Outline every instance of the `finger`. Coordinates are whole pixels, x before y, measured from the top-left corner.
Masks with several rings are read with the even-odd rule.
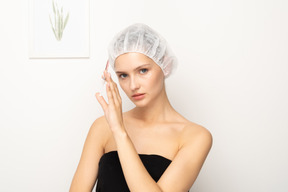
[[[113,94],[114,99],[117,98],[119,102],[120,100],[121,102],[121,99],[117,84],[115,83],[111,77],[111,74],[107,72],[106,76],[107,82],[111,82],[110,86],[111,88],[111,90]]]
[[[113,94],[114,98],[117,98],[119,104],[123,103],[122,102],[122,101],[119,91],[118,87],[116,83],[113,83],[114,96]]]
[[[108,106],[107,102],[105,100],[102,95],[98,92],[95,94],[97,100],[101,106],[104,112],[105,112]]]
[[[105,72],[105,75],[107,83],[108,84],[112,95],[113,99],[109,100],[109,96],[108,98],[108,102],[111,103],[113,101],[114,104],[118,106],[120,106],[122,104],[122,100],[120,96],[119,91],[117,87],[117,85],[113,80],[111,77],[111,74],[107,72]],[[107,94],[108,96],[108,91]]]
[[[109,61],[109,59],[108,59],[106,64],[105,71],[108,71]]]
[[[110,73],[106,72],[106,74],[107,84],[108,84],[113,97],[114,103],[116,98],[117,100],[118,98],[118,97],[115,93],[115,87],[117,87],[117,84],[112,80],[111,75]]]
[[[116,91],[118,99],[122,104],[122,99],[120,95],[120,93],[117,85],[116,87]]]
[[[107,82],[111,82],[115,83],[112,78],[111,74],[109,72],[105,71],[105,77],[107,81]]]
[[[113,82],[111,82],[109,83],[111,91],[111,92],[113,96],[113,100],[116,106],[119,106],[120,103],[118,94],[117,93],[117,84]]]
[[[105,70],[103,74],[104,74],[104,79],[108,82],[112,81],[111,80],[111,78],[109,78],[109,72],[108,72]]]
[[[114,105],[114,100],[112,92],[110,83],[108,81],[106,85],[106,89],[108,100],[108,102],[110,106],[113,105]]]

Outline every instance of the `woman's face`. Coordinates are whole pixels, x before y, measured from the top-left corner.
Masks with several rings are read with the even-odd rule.
[[[145,106],[153,101],[158,98],[159,95],[164,92],[164,75],[160,67],[151,59],[145,55],[140,53],[127,53],[119,56],[115,61],[115,71],[119,81],[120,86],[126,94],[130,99],[136,106],[141,107]]]

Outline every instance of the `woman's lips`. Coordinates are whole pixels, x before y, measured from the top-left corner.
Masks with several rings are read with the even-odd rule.
[[[138,93],[133,95],[132,94],[132,98],[135,100],[140,100],[144,98],[145,96],[145,94],[143,93]]]

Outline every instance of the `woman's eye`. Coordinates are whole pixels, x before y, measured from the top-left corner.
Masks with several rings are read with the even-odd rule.
[[[122,79],[127,77],[127,74],[121,74],[120,73],[119,78],[123,78]]]
[[[149,69],[141,69],[140,72],[142,74],[146,73],[148,70]]]

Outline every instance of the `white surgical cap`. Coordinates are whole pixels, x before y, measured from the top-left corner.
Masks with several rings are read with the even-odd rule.
[[[177,60],[176,58],[168,46],[166,41],[156,32],[148,26],[143,24],[138,23],[128,27],[116,35],[110,44],[108,49],[109,55],[109,64],[114,68],[115,61],[117,57],[123,54],[131,52],[141,53],[147,56],[152,59],[155,63],[159,65],[163,72],[165,77],[169,76],[174,68],[175,68],[177,64]]]

